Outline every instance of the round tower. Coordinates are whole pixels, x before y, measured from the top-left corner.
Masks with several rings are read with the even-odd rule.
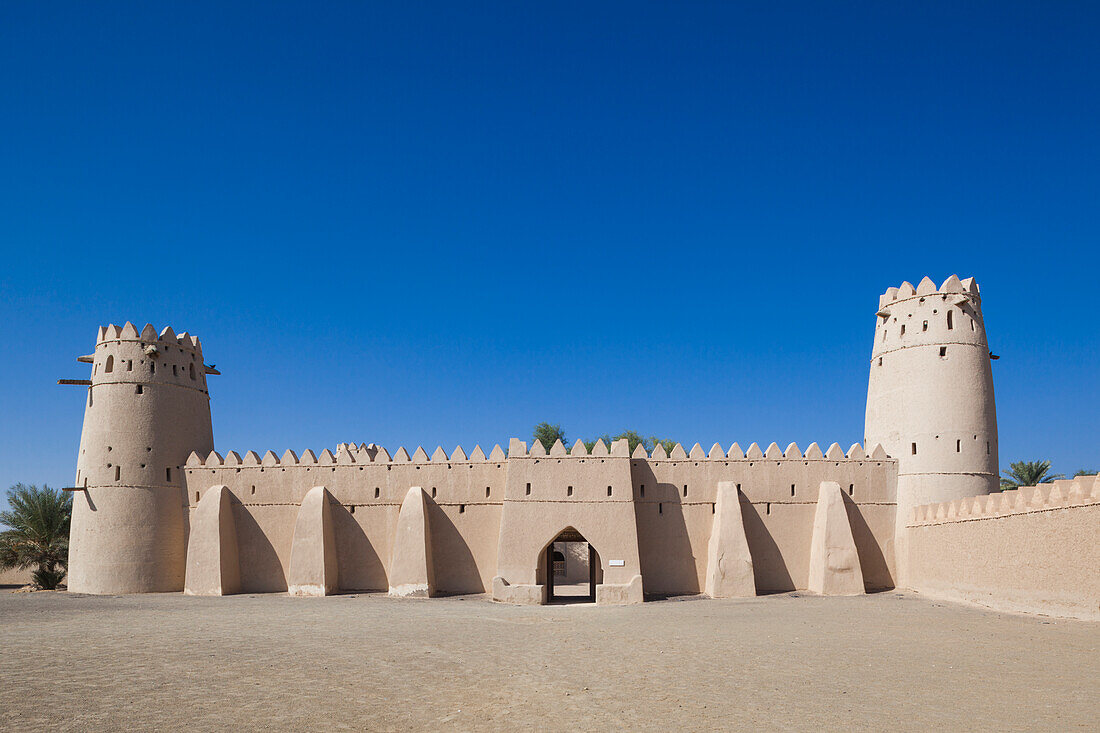
[[[899,288],[890,287],[880,298],[870,370],[865,427],[865,445],[882,444],[888,454],[899,461],[896,537],[901,540],[913,506],[988,493],[998,487],[998,439],[990,354],[985,331],[978,286],[971,277],[961,281],[953,274],[939,288],[926,276],[916,289],[908,281]]]
[[[123,328],[111,325],[100,329],[94,355],[80,358],[93,364],[78,457],[77,487],[85,490],[74,493],[68,568],[68,590],[76,592],[102,594],[181,591],[184,583],[187,528],[182,468],[192,450],[204,456],[213,450],[211,415],[201,346],[197,338],[165,329],[158,335],[150,324],[140,332],[129,322]]]

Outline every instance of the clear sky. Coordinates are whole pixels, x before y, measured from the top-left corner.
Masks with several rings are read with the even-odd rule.
[[[868,364],[879,292],[904,280],[975,276],[981,284],[994,365],[1003,467],[1011,460],[1050,458],[1059,472],[1099,467],[1100,7],[1098,3],[528,3],[470,4],[376,3],[5,3],[0,9],[0,323],[0,483],[72,483],[85,395],[54,380],[90,376],[74,357],[92,351],[98,325],[130,321],[197,333],[223,376],[210,378],[218,450],[319,449],[347,441],[424,448],[502,444],[543,420],[562,423],[571,439],[631,428],[691,443],[857,442],[862,436]]]

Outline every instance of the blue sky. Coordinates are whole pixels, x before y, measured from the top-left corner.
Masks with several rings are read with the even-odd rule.
[[[210,379],[218,450],[318,449],[345,441],[427,447],[503,443],[543,420],[563,423],[571,439],[631,428],[692,443],[853,442],[861,439],[868,364],[878,293],[907,279],[977,276],[993,350],[1003,466],[1015,459],[1049,458],[1061,473],[1100,466],[1097,271],[1100,260],[1100,7],[1093,3],[646,4],[626,3],[376,4],[5,4],[0,10],[0,238],[0,314],[5,331],[0,386],[0,487],[17,481],[69,485],[74,473],[84,394],[54,380],[89,376],[74,357],[91,351],[98,325],[129,320],[195,332],[223,375]]]

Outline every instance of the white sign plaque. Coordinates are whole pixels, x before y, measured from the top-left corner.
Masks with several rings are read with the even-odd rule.
[[[626,563],[622,560],[609,560],[609,566],[614,567],[623,567]]]

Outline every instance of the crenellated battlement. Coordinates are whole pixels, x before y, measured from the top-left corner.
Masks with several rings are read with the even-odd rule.
[[[739,460],[748,461],[767,459],[842,461],[885,460],[891,458],[878,443],[868,452],[857,442],[845,451],[834,441],[824,453],[816,442],[810,444],[804,453],[794,441],[783,450],[773,441],[763,451],[755,441],[744,451],[735,441],[727,451],[717,442],[706,452],[698,442],[687,452],[679,442],[668,453],[660,444],[649,454],[641,444],[630,454],[626,440],[614,441],[610,448],[601,440],[596,440],[591,450],[579,439],[567,450],[559,439],[548,452],[540,441],[534,441],[529,451],[525,442],[512,438],[507,454],[497,443],[488,455],[477,444],[468,457],[462,446],[456,446],[449,455],[440,445],[430,454],[420,445],[410,454],[403,445],[391,456],[384,447],[376,445],[340,443],[335,453],[326,448],[318,453],[308,449],[299,454],[288,448],[280,456],[270,449],[262,455],[251,449],[242,455],[234,450],[223,455],[214,450],[204,457],[192,451],[185,464],[191,468],[318,465],[416,464],[495,463],[509,459],[553,457],[562,458],[616,457],[664,461]]]
[[[304,450],[301,455],[288,448],[280,456],[270,449],[262,455],[253,450],[246,451],[243,456],[236,451],[230,451],[224,455],[214,451],[202,457],[193,451],[186,461],[186,468],[293,466],[333,466],[415,464],[497,463],[506,460],[507,456],[499,444],[495,445],[487,456],[478,444],[468,457],[462,447],[457,445],[449,456],[440,445],[430,456],[421,445],[411,454],[402,446],[391,456],[385,448],[376,445],[355,447],[351,444],[339,444],[335,453],[326,448],[317,453],[310,449]]]
[[[921,505],[913,508],[909,518],[909,527],[982,519],[1090,504],[1100,504],[1100,476],[1083,476],[1072,479],[1064,479],[1044,484],[995,493],[964,498],[952,501]]]
[[[146,324],[140,333],[132,323],[128,322],[123,326],[110,325],[100,328],[95,351],[90,355],[78,357],[78,361],[92,364],[92,385],[132,384],[137,394],[146,394],[143,385],[166,385],[194,389],[206,394],[206,375],[220,373],[205,364],[199,339],[186,333],[178,335],[168,326],[158,334],[151,324]]]
[[[201,343],[198,337],[184,332],[177,335],[171,327],[167,326],[158,333],[152,325],[147,323],[140,332],[131,322],[127,321],[122,327],[112,324],[98,328],[97,347],[103,344],[126,341],[136,341],[143,342],[149,345],[168,345],[201,354],[202,350]]]
[[[876,314],[876,327],[871,360],[876,363],[891,352],[917,347],[940,346],[938,356],[943,358],[952,356],[950,347],[954,345],[972,346],[986,353],[988,348],[977,283],[971,277],[961,281],[953,274],[937,289],[932,281],[926,276],[916,288],[906,281],[900,288],[889,288],[880,298],[879,309]]]
[[[804,453],[794,441],[782,450],[775,441],[771,443],[763,451],[755,441],[744,451],[735,441],[727,451],[717,442],[706,452],[698,442],[688,452],[678,442],[667,453],[662,445],[657,445],[649,455],[640,444],[632,454],[632,458],[643,458],[655,461],[684,461],[719,460],[723,461],[738,460],[752,461],[764,459],[808,460],[826,460],[830,461],[851,460],[884,460],[889,458],[882,446],[877,444],[868,453],[859,442],[854,444],[845,452],[838,443],[833,442],[824,453],[816,442],[811,443]]]
[[[937,295],[946,296],[955,305],[960,305],[967,301],[975,301],[980,302],[980,290],[976,280],[972,277],[960,280],[957,275],[953,274],[937,288],[934,282],[927,275],[922,279],[917,287],[906,281],[897,287],[890,287],[880,296],[879,305],[880,309],[888,306],[892,303],[913,298],[919,298]]]

